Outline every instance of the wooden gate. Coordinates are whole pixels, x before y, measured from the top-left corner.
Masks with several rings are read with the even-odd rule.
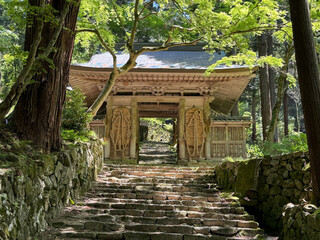
[[[193,158],[198,158],[203,156],[204,145],[206,133],[205,132],[205,126],[203,116],[203,110],[196,108],[192,108],[187,111],[186,110],[185,121],[185,139],[187,148],[187,152],[190,159]]]

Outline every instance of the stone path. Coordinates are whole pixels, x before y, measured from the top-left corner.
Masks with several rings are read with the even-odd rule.
[[[99,179],[85,196],[83,200],[75,205],[68,207],[63,214],[53,223],[51,228],[42,235],[44,240],[59,239],[98,239],[121,240],[214,240],[258,239],[263,232],[258,226],[253,217],[247,214],[237,202],[223,198],[220,192],[216,187],[211,168],[202,167],[198,168],[166,166],[153,166],[105,165],[103,173],[99,174]]]
[[[154,165],[163,164],[176,164],[177,162],[176,152],[173,151],[170,147],[168,143],[156,142],[146,142],[140,147],[139,156],[139,164],[150,164]]]

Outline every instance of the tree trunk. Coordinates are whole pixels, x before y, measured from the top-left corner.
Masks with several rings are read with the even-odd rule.
[[[231,112],[231,116],[240,116],[239,109],[239,103],[238,100],[232,109]]]
[[[283,118],[284,124],[284,135],[287,136],[288,136],[289,132],[288,125],[289,124],[288,117],[288,97],[287,90],[285,90],[283,100],[283,114],[284,120]]]
[[[271,106],[272,112],[276,103],[276,94],[275,77],[275,73],[274,69],[270,66],[268,66],[269,81],[270,91]],[[267,54],[268,56],[272,56],[274,52],[273,39],[273,34],[274,33],[270,32],[267,37],[267,46],[268,44]],[[273,140],[274,142],[278,142],[278,129],[277,125],[279,125],[276,123]]]
[[[265,66],[260,68],[259,74],[260,82],[261,107],[262,124],[263,140],[265,140],[267,136],[267,128],[269,125],[271,121],[271,107],[270,88],[268,72],[268,67],[266,64]],[[262,34],[262,35],[258,37],[258,47],[259,55],[260,57],[268,55],[267,54],[267,38],[266,34]]]
[[[58,39],[55,44],[56,51],[50,54],[48,58],[52,60],[53,67],[47,61],[43,61],[41,66],[44,71],[34,76],[33,79],[36,83],[28,85],[18,101],[12,116],[11,121],[16,132],[24,139],[31,140],[39,147],[47,151],[54,150],[59,150],[61,147],[61,139],[60,130],[62,109],[65,98],[65,94],[69,79],[69,71],[74,41],[74,32],[79,8],[79,4],[71,4],[69,12],[65,20],[64,28],[61,32]],[[45,23],[42,39],[40,47],[46,48],[55,31],[51,23]],[[25,50],[29,50],[34,40],[34,31],[37,23],[35,23],[30,27],[26,31]],[[49,3],[59,14],[66,5],[66,1],[60,0],[52,0]],[[34,6],[39,6],[39,0],[30,0],[29,3]],[[76,1],[80,4],[80,0]]]
[[[256,88],[254,87],[255,83],[255,77],[253,80],[252,98],[252,123],[253,121],[252,126],[252,142],[256,142],[257,141],[256,128]]]
[[[310,18],[309,5],[307,0],[289,0],[292,23],[297,65],[299,83],[306,128],[309,149],[312,177],[313,197],[313,201],[318,204],[320,199],[320,118],[320,78],[317,58],[315,50],[315,45],[311,22]]]
[[[295,102],[296,116],[296,124],[297,132],[300,133],[300,119],[299,106],[297,102]]]
[[[293,54],[293,47],[289,46],[286,52],[286,56],[284,58],[284,65],[281,69],[280,74],[277,80],[278,85],[278,89],[276,101],[274,106],[273,107],[272,112],[272,116],[271,121],[269,127],[267,131],[267,135],[266,139],[270,142],[274,140],[277,128],[279,115],[285,87],[285,83],[287,75],[286,74],[288,71],[289,62]]]

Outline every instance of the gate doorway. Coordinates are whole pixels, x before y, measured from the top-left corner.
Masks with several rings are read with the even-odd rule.
[[[139,145],[139,164],[177,164],[176,128],[177,118],[140,118]]]

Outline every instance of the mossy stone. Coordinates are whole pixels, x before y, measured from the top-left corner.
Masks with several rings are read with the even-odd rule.
[[[54,158],[50,155],[49,154],[45,154],[41,156],[43,163],[43,171],[46,176],[50,175],[54,173],[55,166],[55,162]]]
[[[252,159],[254,160],[245,161],[240,163],[238,174],[236,179],[235,188],[236,193],[241,197],[244,197],[249,189],[256,189],[258,182],[257,173],[260,160]]]

